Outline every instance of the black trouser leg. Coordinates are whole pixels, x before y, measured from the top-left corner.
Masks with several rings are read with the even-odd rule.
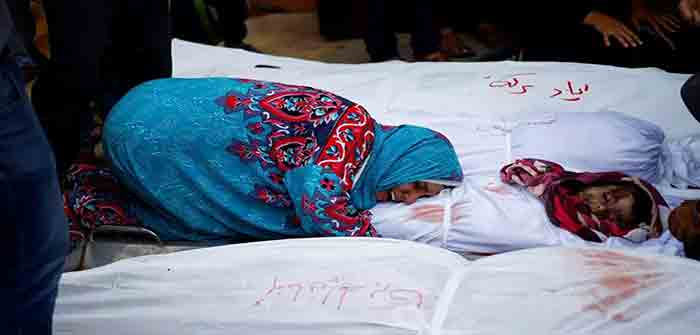
[[[166,78],[172,76],[172,66],[170,20],[167,0],[115,0],[121,3],[121,9],[115,14],[112,32],[113,42],[109,49],[108,55],[102,64],[102,76],[105,80],[104,91],[100,97],[100,111],[106,113],[133,87],[147,81],[160,78]]]
[[[364,39],[367,51],[370,57],[371,61],[377,62],[384,61],[394,58],[398,58],[399,54],[397,44],[397,39],[395,34],[393,20],[395,15],[391,15],[391,11],[389,7],[391,3],[389,0],[373,0],[368,2],[367,32]]]
[[[246,21],[248,17],[248,8],[247,1],[243,0],[219,0],[215,2],[218,10],[220,21],[222,31],[221,31],[224,41],[227,46],[236,46],[242,44],[247,34]]]
[[[571,62],[613,65],[618,66],[637,67],[650,66],[646,56],[649,45],[644,45],[634,48],[624,48],[617,41],[611,38],[611,47],[605,47],[602,34],[591,27],[581,24],[575,24],[562,28],[559,32],[531,31],[527,32],[525,43],[526,51],[525,57],[527,61],[548,61]]]
[[[41,74],[33,90],[32,100],[55,153],[59,172],[63,172],[76,156],[80,148],[80,131],[90,120],[90,103],[102,89],[102,80],[99,70],[109,37],[109,30],[114,10],[112,1],[104,0],[44,0],[44,6],[50,31],[51,58],[47,69]]]
[[[210,44],[215,41],[210,41],[210,39],[208,34],[203,27],[194,5],[193,0],[171,0],[171,12],[173,36],[176,38],[194,42]]]
[[[684,73],[695,73],[700,72],[700,54],[698,51],[698,45],[700,45],[700,27],[683,27],[679,32],[673,33],[669,33],[670,37],[673,41],[677,49],[671,53],[675,56],[670,60],[669,65],[665,68],[670,71]],[[665,54],[668,55],[668,48]]]
[[[435,6],[431,0],[416,0],[408,2],[413,6],[414,19],[411,37],[411,46],[415,57],[417,55],[422,56],[439,51],[441,39],[440,28],[437,23],[436,17]]]
[[[36,33],[36,27],[34,18],[32,14],[29,0],[11,0],[6,2],[10,11],[15,28],[27,50],[33,45],[33,41]]]

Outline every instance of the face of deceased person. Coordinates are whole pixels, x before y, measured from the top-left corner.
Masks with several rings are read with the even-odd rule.
[[[390,201],[399,203],[412,204],[416,202],[419,198],[435,196],[441,192],[446,187],[442,185],[428,182],[417,182],[409,183],[396,186],[386,191],[377,192],[376,197],[378,202],[385,202]]]
[[[599,218],[603,218],[610,219],[619,224],[624,226],[636,224],[637,219],[634,211],[635,201],[634,194],[626,187],[619,185],[605,185],[601,186],[593,186],[587,187],[579,193],[585,204],[589,206],[592,212]]]

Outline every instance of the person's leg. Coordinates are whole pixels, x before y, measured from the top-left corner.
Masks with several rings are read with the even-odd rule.
[[[30,0],[15,0],[13,1],[7,1],[8,8],[12,16],[15,28],[22,42],[27,54],[21,56],[31,57],[28,51],[32,48],[34,39],[36,32],[36,28],[35,21],[30,8]]]
[[[413,4],[413,21],[411,37],[411,45],[415,59],[421,59],[440,51],[441,36],[440,32],[440,28],[436,20],[436,12],[434,6],[433,1],[429,0],[415,0],[408,3]]]
[[[128,90],[144,82],[155,79],[171,77],[172,73],[172,67],[170,21],[167,0],[111,0],[116,8],[113,27],[111,31],[112,43],[103,63],[103,79],[106,83],[104,92],[100,97],[98,113],[106,114]],[[138,62],[133,61],[138,58]]]
[[[172,35],[170,31],[170,19],[168,9],[168,0],[148,0],[150,1],[131,0],[132,3],[136,3],[139,7],[141,20],[139,25],[141,28],[141,45],[137,46],[142,48],[144,52],[141,64],[142,70],[136,78],[137,84],[153,79],[171,77],[172,73],[172,55],[171,45]]]
[[[193,0],[171,0],[170,5],[170,11],[171,15],[173,36],[176,38],[199,43],[211,44],[217,42],[211,40],[209,33],[204,27],[201,21]]]
[[[668,34],[675,44],[676,50],[672,52],[672,57],[668,57],[668,50],[666,53],[666,57],[668,64],[664,69],[674,72],[685,73],[695,73],[700,71],[700,54],[697,47],[700,40],[700,27],[691,27],[683,26],[678,32]]]
[[[559,28],[559,29],[548,34],[544,34],[544,29],[526,29],[523,43],[526,49],[525,60],[530,61],[549,61],[570,62],[593,63],[598,59],[595,50],[603,46],[602,37],[594,30],[579,24],[571,24]]]
[[[215,3],[219,17],[219,23],[225,46],[230,47],[239,47],[244,46],[243,41],[247,34],[246,21],[248,17],[248,5],[246,0],[218,0],[214,1],[210,0],[210,2]]]
[[[67,250],[67,229],[54,162],[50,147],[27,98],[21,73],[17,64],[0,64],[0,220],[5,237],[0,245],[0,266],[3,274],[0,278],[0,327],[3,335],[40,334],[50,335],[52,331],[52,318],[59,280]]]
[[[10,11],[15,28],[24,44],[25,48],[29,48],[33,43],[36,32],[36,27],[34,18],[31,11],[30,0],[12,0],[7,2],[8,8]]]
[[[113,10],[110,6],[111,1],[101,0],[45,0],[44,3],[50,34],[51,59],[48,67],[39,77],[33,88],[32,97],[36,111],[41,120],[54,151],[58,170],[62,173],[79,152],[81,128],[90,120],[90,103],[98,93],[102,91],[102,81],[100,77],[100,66],[108,40]]]
[[[367,51],[371,61],[376,62],[386,61],[392,59],[398,58],[399,54],[397,44],[397,40],[392,22],[394,18],[391,14],[390,6],[394,3],[389,0],[374,0],[368,2],[367,31],[364,39]]]

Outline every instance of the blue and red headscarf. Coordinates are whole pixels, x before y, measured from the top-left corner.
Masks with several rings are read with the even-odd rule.
[[[462,181],[463,177],[462,169],[455,151],[449,140],[443,135],[433,130],[421,127],[405,125],[397,127],[388,127],[377,125],[375,141],[371,155],[367,160],[351,192],[351,198],[354,205],[362,209],[370,209],[376,205],[376,193],[400,185],[420,181],[429,181],[451,186],[456,186]]]

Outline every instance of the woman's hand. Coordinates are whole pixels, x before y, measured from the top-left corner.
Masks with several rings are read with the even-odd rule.
[[[650,26],[656,34],[660,37],[669,45],[672,50],[675,50],[675,45],[666,34],[670,32],[677,32],[680,27],[680,22],[674,15],[668,14],[660,14],[653,11],[647,7],[644,0],[636,0],[632,2],[632,13],[630,19],[633,25],[637,31],[640,31],[642,25],[646,24]]]
[[[610,37],[614,37],[624,48],[635,47],[643,44],[640,38],[622,22],[610,16],[596,11],[591,11],[584,19],[583,23],[591,26],[600,32],[603,36],[605,47],[611,47]]]
[[[681,0],[679,4],[679,8],[682,16],[689,22],[696,25],[700,25],[700,0]]]

